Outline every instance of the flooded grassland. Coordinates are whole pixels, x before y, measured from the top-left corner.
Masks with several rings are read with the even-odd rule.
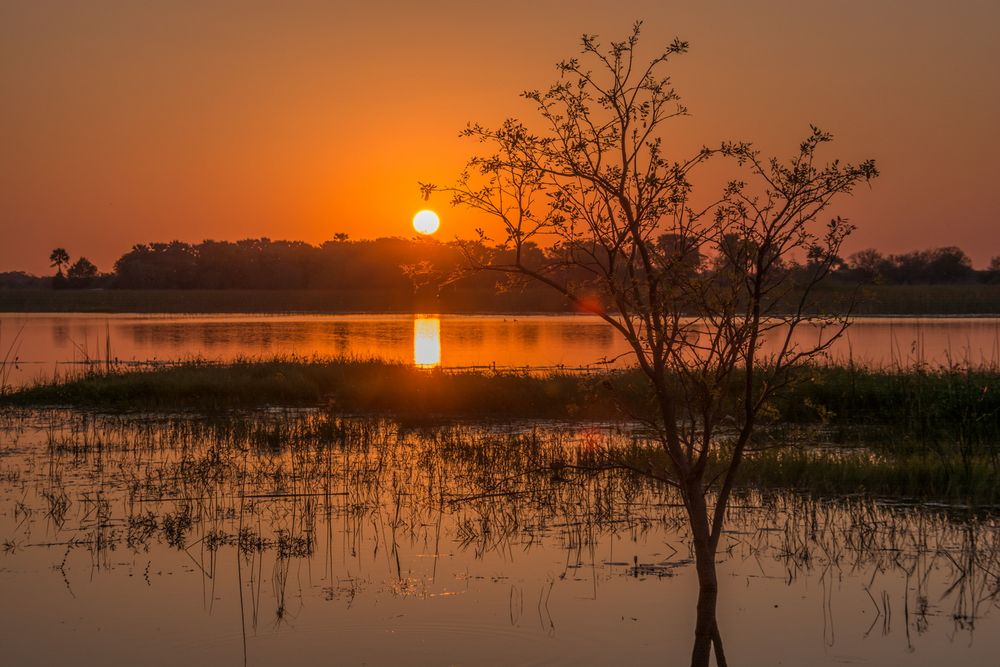
[[[322,409],[262,410],[205,416],[185,413],[104,415],[81,411],[9,409],[0,422],[0,645],[9,664],[205,663],[228,664],[318,661],[340,664],[685,664],[691,654],[697,591],[685,514],[670,488],[620,468],[594,470],[595,453],[633,446],[642,434],[618,424],[435,422],[346,417]],[[721,633],[731,664],[991,664],[1000,648],[996,609],[1000,586],[1000,525],[990,512],[854,496],[832,499],[787,492],[745,490],[731,505],[719,555]]]

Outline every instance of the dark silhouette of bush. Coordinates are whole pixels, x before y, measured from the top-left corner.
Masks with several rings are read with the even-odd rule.
[[[37,289],[47,287],[51,285],[51,278],[35,276],[22,271],[9,271],[7,272],[0,272],[0,289]]]
[[[875,249],[866,249],[851,255],[845,277],[857,282],[887,284],[936,284],[963,283],[980,281],[987,282],[989,271],[977,271],[973,269],[971,260],[963,250],[954,246],[948,246],[933,249],[917,250],[901,254],[884,256]]]
[[[87,288],[93,286],[99,274],[97,266],[92,263],[85,257],[81,257],[68,269],[66,277],[67,281],[67,286],[71,288]]]

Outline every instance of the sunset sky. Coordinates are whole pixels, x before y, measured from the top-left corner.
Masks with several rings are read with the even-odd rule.
[[[1000,252],[1000,200],[997,196],[1000,102],[1000,2],[965,0],[702,2],[643,1],[470,3],[466,2],[139,2],[13,0],[0,3],[0,269],[49,273],[47,256],[55,245],[92,259],[104,271],[135,242],[263,237],[321,242],[342,231],[354,238],[413,234],[409,219],[423,206],[416,181],[449,182],[474,148],[456,137],[469,120],[495,123],[506,115],[530,116],[530,106],[517,96],[522,89],[543,87],[555,77],[554,61],[576,54],[581,32],[620,39],[638,17],[645,21],[643,45],[651,49],[678,36],[691,42],[691,52],[674,62],[674,80],[693,116],[675,123],[668,141],[684,152],[725,139],[751,139],[767,153],[790,154],[812,122],[838,136],[831,153],[849,160],[877,159],[884,177],[837,209],[860,226],[848,250],[874,246],[890,253],[937,245],[961,245],[980,267]],[[471,235],[475,221],[441,201],[431,202],[441,215],[440,239]]]

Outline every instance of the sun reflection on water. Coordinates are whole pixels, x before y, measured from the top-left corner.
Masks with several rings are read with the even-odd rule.
[[[414,321],[414,366],[428,368],[439,366],[441,362],[440,319],[436,317],[418,317]]]

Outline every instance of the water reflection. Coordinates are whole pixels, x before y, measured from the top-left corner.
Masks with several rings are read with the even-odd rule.
[[[600,365],[607,359],[618,365],[632,363],[626,345],[601,321],[591,316],[479,316],[345,315],[215,315],[211,316],[85,315],[28,315],[0,314],[0,332],[19,332],[16,354],[21,363],[8,377],[15,385],[41,378],[51,379],[58,365],[105,359],[108,336],[113,357],[125,362],[174,361],[195,358],[214,360],[281,355],[318,356],[346,355],[422,365],[570,368]],[[1000,318],[946,318],[938,319],[870,318],[857,320],[830,352],[834,361],[876,366],[951,363],[1000,364]],[[803,327],[801,338],[813,342],[818,332]],[[0,343],[3,353],[8,335]]]
[[[413,347],[413,364],[418,367],[429,368],[439,366],[441,362],[441,323],[439,317],[424,317],[418,316],[413,323],[414,338]]]
[[[333,645],[342,664],[686,664],[688,656],[703,665],[710,644],[723,645],[715,619],[691,612],[698,593],[686,519],[670,491],[619,471],[553,474],[555,461],[574,462],[582,441],[629,442],[630,433],[609,427],[578,433],[557,425],[447,426],[345,418],[322,411],[267,411],[202,419],[190,416],[104,416],[52,411],[0,417],[0,585],[5,659],[12,663],[125,663],[141,654],[148,665],[187,662],[231,664],[247,653],[249,665],[327,661]],[[994,664],[1000,633],[993,632],[1000,588],[1000,526],[994,518],[852,498],[834,501],[784,494],[745,493],[732,502],[719,556],[719,618],[733,664]]]

